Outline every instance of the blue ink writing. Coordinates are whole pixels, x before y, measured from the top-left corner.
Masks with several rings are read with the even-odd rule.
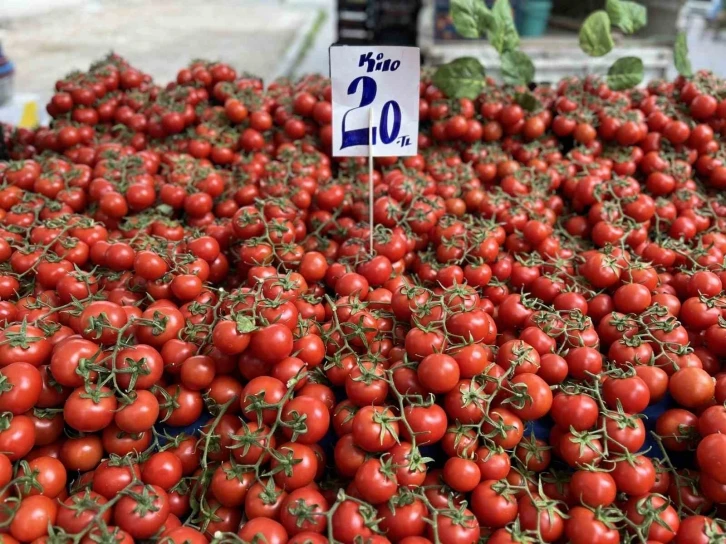
[[[366,67],[366,72],[370,73],[375,71],[380,72],[396,71],[400,66],[401,62],[398,60],[384,59],[383,53],[379,53],[373,60],[373,52],[369,52],[361,55],[360,54],[358,67]]]

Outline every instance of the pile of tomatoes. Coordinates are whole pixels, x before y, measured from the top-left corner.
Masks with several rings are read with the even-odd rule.
[[[10,161],[0,163],[0,543],[202,543],[333,544],[617,543],[696,544],[726,541],[726,371],[726,197],[726,83],[708,73],[616,93],[595,77],[528,89],[489,84],[474,100],[448,98],[425,78],[421,81],[419,155],[376,159],[371,249],[366,160],[332,158],[330,85],[322,76],[264,84],[223,64],[197,61],[179,71],[176,82],[161,86],[114,54],[59,81],[48,108],[50,127],[5,130]]]

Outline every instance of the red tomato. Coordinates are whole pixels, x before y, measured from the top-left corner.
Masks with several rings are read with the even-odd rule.
[[[123,495],[114,508],[114,520],[116,524],[134,538],[148,538],[157,532],[163,525],[170,513],[169,507],[168,496],[162,488],[154,485],[137,486],[131,488],[132,495]]]

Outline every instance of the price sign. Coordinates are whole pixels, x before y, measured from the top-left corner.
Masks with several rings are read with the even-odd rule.
[[[420,56],[419,49],[414,47],[378,46],[332,46],[330,50],[330,62],[333,116],[333,156],[409,156],[417,154],[419,100]]]

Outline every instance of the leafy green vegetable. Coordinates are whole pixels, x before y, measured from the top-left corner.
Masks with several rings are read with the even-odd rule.
[[[458,34],[467,38],[477,38],[484,34],[488,28],[490,28],[493,17],[492,13],[487,7],[483,0],[451,0],[450,13],[454,26]]]
[[[515,102],[525,110],[530,112],[539,109],[541,105],[539,101],[532,93],[528,92],[518,93],[515,96]]]
[[[534,79],[535,69],[534,64],[527,54],[519,50],[504,52],[501,56],[502,77],[506,83],[517,85],[527,85]]]
[[[624,57],[619,59],[609,68],[607,78],[608,86],[614,90],[622,90],[631,88],[636,86],[643,80],[644,74],[644,68],[642,60],[640,58],[629,56],[631,57]]]
[[[678,32],[674,46],[674,64],[679,74],[685,77],[691,77],[693,74],[691,63],[688,56],[689,54],[686,35],[682,32]]]
[[[594,57],[599,57],[604,55],[611,51],[614,45],[610,28],[610,19],[607,13],[601,9],[591,14],[585,21],[580,29],[579,38],[580,47],[588,55]]]
[[[512,10],[509,0],[496,0],[492,9],[492,22],[491,26],[487,31],[487,38],[494,48],[498,51],[500,55],[507,51],[515,50],[519,45],[519,36],[513,19]]]
[[[606,6],[606,10],[612,23],[626,34],[631,34],[644,27],[647,23],[647,11],[646,7],[638,3],[626,0],[607,0]]]
[[[454,98],[464,98],[475,99],[481,92],[485,85],[485,71],[482,65],[476,58],[470,57],[464,57],[457,59],[438,68],[432,79],[434,85],[444,92],[448,96]]]

